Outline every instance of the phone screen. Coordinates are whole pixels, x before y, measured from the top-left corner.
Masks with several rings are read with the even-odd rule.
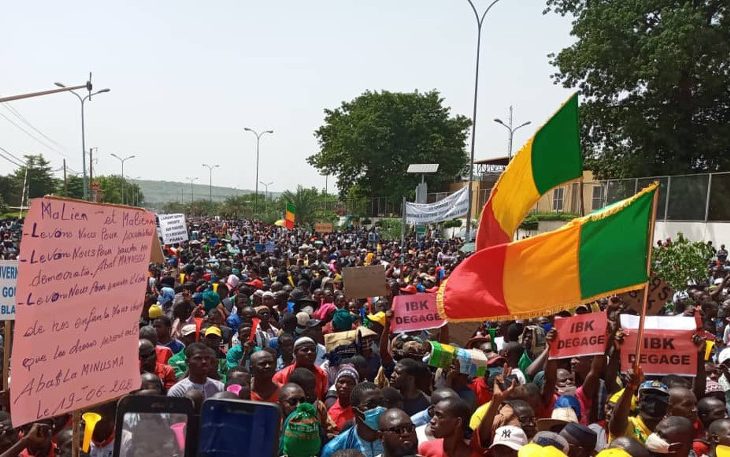
[[[184,457],[185,443],[185,435],[188,424],[188,415],[182,414],[132,412],[126,412],[123,417],[120,457]]]
[[[232,400],[208,400],[203,403],[201,418],[199,445],[199,457],[224,457],[228,456],[247,457],[273,457],[278,450],[278,433],[280,425],[280,413],[278,407],[273,404]]]

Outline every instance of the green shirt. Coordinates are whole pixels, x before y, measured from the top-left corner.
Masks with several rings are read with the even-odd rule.
[[[188,366],[185,351],[183,350],[174,355],[169,359],[168,363],[174,370],[177,381],[178,380],[182,379],[186,374],[188,370]],[[228,367],[225,359],[218,359],[218,372],[221,382],[226,383]]]

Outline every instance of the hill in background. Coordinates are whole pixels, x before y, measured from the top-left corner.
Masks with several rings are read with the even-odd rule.
[[[191,200],[191,183],[144,180],[129,180],[138,185],[144,196],[146,207],[151,207],[160,206],[165,203],[172,202],[178,202],[189,203]],[[224,201],[227,197],[243,195],[253,193],[253,190],[214,186],[212,188],[212,201]],[[192,190],[195,200],[207,200],[209,197],[209,186],[202,184],[192,184]],[[277,197],[279,193],[270,192],[269,197]],[[260,196],[264,194],[264,189],[259,189]]]

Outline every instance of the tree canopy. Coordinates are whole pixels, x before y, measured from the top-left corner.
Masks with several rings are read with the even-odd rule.
[[[727,0],[698,0],[677,2],[673,0],[625,0],[619,1],[547,0],[547,10],[573,17],[572,33],[578,40],[551,58],[557,69],[554,80],[566,87],[579,88],[584,98],[581,113],[582,134],[587,165],[601,177],[622,177],[727,170],[730,166],[730,23]]]
[[[410,163],[439,163],[438,173],[426,176],[426,181],[431,189],[438,189],[461,174],[468,162],[465,146],[470,120],[462,115],[452,116],[437,91],[404,93],[368,91],[351,101],[342,103],[337,109],[325,109],[325,123],[315,133],[321,150],[306,160],[323,174],[335,175],[341,196],[346,196],[355,187],[359,195],[389,197],[397,201],[405,195],[410,197],[421,178],[417,175],[406,175],[406,169]]]

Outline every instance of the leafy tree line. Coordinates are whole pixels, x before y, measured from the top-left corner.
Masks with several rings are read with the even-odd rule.
[[[170,202],[160,208],[163,213],[183,213],[189,216],[218,216],[238,219],[245,218],[250,219],[255,218],[271,224],[283,218],[286,202],[294,203],[296,210],[296,224],[312,226],[316,222],[334,222],[338,217],[335,211],[336,197],[325,193],[313,187],[309,189],[299,185],[295,192],[289,191],[284,192],[277,198],[266,198],[259,193],[258,206],[255,210],[254,194],[227,197],[223,202],[211,202],[206,199],[197,200],[191,203]]]
[[[83,177],[68,174],[65,183],[62,178],[57,177],[49,163],[40,153],[39,155],[24,155],[25,164],[8,175],[0,176],[0,211],[7,212],[9,206],[21,206],[21,200],[23,196],[23,187],[25,183],[26,197],[30,199],[52,194],[62,196],[79,199],[83,198]],[[99,184],[101,195],[100,202],[121,204],[123,203],[140,205],[144,204],[144,196],[137,185],[121,178],[121,176],[111,175],[113,176],[94,176],[94,182]]]

